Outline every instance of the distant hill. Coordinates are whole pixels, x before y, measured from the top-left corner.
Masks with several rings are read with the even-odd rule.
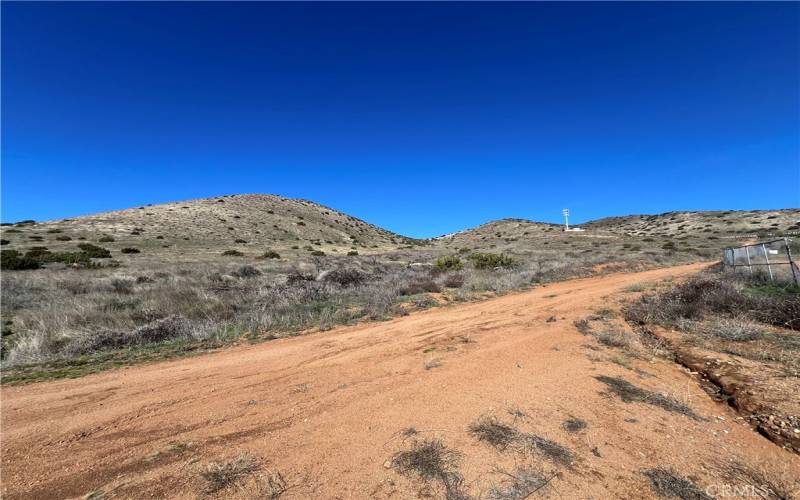
[[[15,230],[5,229],[3,238],[12,242],[4,248],[22,248],[32,245],[44,245],[52,249],[74,246],[76,242],[87,241],[111,248],[138,247],[165,253],[177,252],[218,253],[228,248],[246,253],[259,253],[268,248],[286,252],[296,251],[306,253],[311,249],[333,254],[354,251],[365,253],[379,252],[416,242],[411,239],[391,232],[331,208],[306,200],[286,198],[274,195],[248,194],[225,196],[145,206],[61,220],[15,226]]]
[[[731,236],[735,235],[774,234],[800,231],[800,209],[782,209],[780,210],[672,212],[654,215],[635,215],[605,218],[582,224],[581,227],[592,230],[604,230],[642,236],[665,236],[674,237],[694,234],[721,235]]]

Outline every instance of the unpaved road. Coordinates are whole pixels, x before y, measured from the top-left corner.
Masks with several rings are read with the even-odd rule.
[[[231,459],[246,451],[258,459],[260,471],[216,495],[250,498],[269,491],[267,477],[280,471],[289,489],[282,498],[409,498],[441,492],[436,485],[403,476],[389,466],[393,452],[408,448],[414,440],[399,433],[410,426],[419,430],[418,438],[437,438],[463,455],[459,467],[466,490],[477,497],[508,478],[496,470],[531,464],[549,474],[561,471],[541,492],[564,498],[641,498],[655,495],[642,469],[668,467],[713,493],[728,483],[716,468],[731,460],[792,483],[800,474],[800,460],[742,425],[733,411],[708,397],[690,374],[668,361],[632,360],[632,370],[610,361],[617,353],[578,333],[572,322],[602,308],[618,308],[628,285],[687,275],[703,267],[698,264],[665,269],[574,280],[481,302],[438,308],[389,321],[349,327],[168,362],[128,368],[75,379],[2,388],[2,498],[65,498],[101,491],[112,497],[198,497],[207,486],[198,473],[210,462]],[[482,415],[493,415],[525,432],[533,432],[571,449],[574,464],[565,467],[534,455],[494,449],[468,433],[469,424]],[[671,396],[693,408],[702,421],[639,402],[625,402],[609,392],[596,376],[620,377],[639,387]],[[567,433],[562,424],[569,417],[584,419],[587,428]]]

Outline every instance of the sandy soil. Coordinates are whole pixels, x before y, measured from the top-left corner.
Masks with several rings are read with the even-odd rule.
[[[633,371],[607,360],[614,352],[577,332],[572,322],[602,308],[614,308],[634,294],[622,292],[631,284],[687,275],[703,267],[697,264],[665,269],[574,280],[481,302],[439,308],[384,322],[349,327],[163,363],[128,368],[77,379],[2,388],[2,496],[7,499],[80,497],[94,492],[119,497],[195,497],[208,494],[200,471],[212,461],[230,460],[246,451],[256,457],[261,470],[215,495],[245,498],[269,493],[269,476],[280,472],[289,488],[282,498],[407,498],[442,495],[439,486],[399,474],[390,464],[393,453],[410,447],[415,438],[401,435],[403,428],[417,428],[417,439],[438,438],[462,454],[459,466],[465,489],[477,498],[507,479],[516,466],[532,465],[554,479],[540,493],[569,498],[642,498],[656,495],[642,471],[654,467],[669,468],[713,493],[729,482],[718,470],[733,461],[797,488],[800,459],[752,431],[730,408],[711,399],[687,371],[668,361],[637,360]],[[556,442],[573,451],[572,465],[560,465],[534,454],[494,449],[467,432],[470,424],[485,414]],[[641,388],[668,395],[692,407],[698,419],[643,403],[623,402],[597,376],[620,377]],[[577,432],[566,432],[562,423],[570,417],[583,419],[589,426]]]

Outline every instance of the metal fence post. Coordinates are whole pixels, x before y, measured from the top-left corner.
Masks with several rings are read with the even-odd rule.
[[[798,286],[798,278],[796,273],[794,261],[793,261],[791,252],[788,240],[788,238],[783,238],[787,254],[789,261],[789,265],[792,272],[793,280],[795,285]]]
[[[753,273],[750,256],[749,253],[749,246],[745,246],[745,248],[747,259],[748,268],[750,272],[751,276]]]
[[[763,245],[763,242],[761,246],[764,253],[764,255],[766,262],[771,282],[774,281],[773,275],[767,253],[767,250],[764,243]]]

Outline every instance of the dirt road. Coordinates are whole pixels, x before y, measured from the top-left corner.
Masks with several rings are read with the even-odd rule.
[[[638,498],[656,496],[643,470],[669,468],[715,496],[732,482],[720,470],[734,463],[790,485],[800,474],[800,460],[752,431],[727,407],[710,399],[691,375],[669,361],[645,359],[615,360],[620,354],[577,331],[572,323],[602,308],[618,308],[630,285],[686,275],[702,268],[697,264],[665,269],[574,280],[481,302],[438,308],[389,321],[349,327],[163,363],[128,368],[77,379],[2,388],[2,493],[4,498],[65,498],[102,492],[111,497],[194,497],[207,494],[208,482],[199,474],[210,462],[230,460],[246,452],[256,459],[259,471],[214,494],[241,498],[267,494],[283,481],[285,498],[404,498],[444,494],[437,478],[427,481],[401,474],[391,463],[393,454],[426,439],[439,439],[458,454],[452,466],[464,479],[461,490],[484,498],[507,483],[517,468],[533,467],[550,480],[540,493],[570,498]],[[519,432],[551,440],[569,451],[567,460],[513,446],[492,447],[468,429],[481,416],[492,416]],[[695,416],[657,405],[659,398],[625,402],[608,385],[615,377],[688,406]],[[569,418],[585,421],[585,428],[568,431],[563,423]]]

